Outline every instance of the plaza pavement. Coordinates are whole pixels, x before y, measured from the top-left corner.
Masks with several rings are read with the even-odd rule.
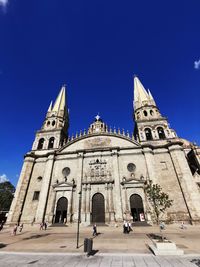
[[[127,267],[132,266],[156,266],[184,266],[188,267],[192,266],[197,267],[200,262],[200,226],[187,226],[187,229],[182,229],[177,225],[169,225],[163,232],[165,237],[175,242],[178,248],[184,249],[185,256],[163,257],[153,256],[147,245],[151,244],[151,239],[147,236],[152,233],[156,234],[160,233],[158,227],[135,227],[130,234],[122,234],[122,227],[98,227],[98,236],[93,238],[93,256],[87,257],[83,251],[83,246],[84,238],[92,238],[92,227],[80,227],[79,249],[76,248],[76,236],[77,230],[76,226],[60,227],[48,227],[47,230],[39,230],[39,225],[35,226],[25,226],[22,232],[15,236],[11,235],[12,228],[5,228],[0,233],[0,266],[28,266],[32,265],[37,266],[77,266],[119,266]]]

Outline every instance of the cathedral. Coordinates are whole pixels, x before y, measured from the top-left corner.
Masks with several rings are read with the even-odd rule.
[[[46,221],[50,224],[72,224],[80,220],[81,224],[86,226],[95,223],[111,225],[121,223],[125,219],[139,223],[154,223],[155,219],[152,212],[152,207],[147,198],[145,191],[145,184],[150,180],[155,184],[159,184],[164,192],[173,200],[173,205],[167,210],[162,219],[167,222],[175,222],[184,221],[192,224],[200,222],[200,147],[188,141],[177,136],[175,130],[171,129],[167,120],[161,113],[150,91],[145,89],[138,77],[134,77],[134,101],[133,101],[135,128],[132,134],[119,129],[111,128],[97,115],[87,130],[81,131],[72,136],[68,136],[69,116],[66,95],[66,87],[63,86],[55,102],[50,104],[41,129],[37,131],[31,150],[26,154],[13,201],[7,219],[7,224],[21,223],[28,224]]]

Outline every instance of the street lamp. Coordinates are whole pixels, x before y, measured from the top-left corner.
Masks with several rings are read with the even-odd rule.
[[[79,232],[80,222],[81,208],[81,202],[82,192],[81,191],[77,194],[79,194],[79,200],[78,215],[77,230],[77,244],[76,248],[78,249],[79,247]]]

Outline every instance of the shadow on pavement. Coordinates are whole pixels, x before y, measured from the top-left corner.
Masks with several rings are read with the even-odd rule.
[[[23,238],[23,240],[39,239],[37,238],[45,237],[51,234],[46,233],[48,234],[38,235],[40,234],[29,236],[31,237]]]
[[[99,250],[93,250],[87,254],[88,258],[90,256],[94,256]]]
[[[8,244],[0,243],[0,249],[6,247],[7,245]]]

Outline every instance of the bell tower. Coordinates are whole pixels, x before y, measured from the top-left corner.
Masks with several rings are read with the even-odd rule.
[[[134,76],[134,103],[133,101],[134,112],[135,126],[134,133],[135,137],[138,142],[155,141],[159,141],[163,140],[170,139],[177,137],[175,131],[170,128],[166,118],[162,116],[158,108],[152,95],[151,94],[150,90],[146,90],[140,81],[138,77]]]
[[[57,149],[63,146],[64,141],[65,141],[68,136],[69,118],[66,101],[66,87],[67,86],[63,85],[57,98],[53,106],[51,102],[47,112],[46,117],[42,126],[40,130],[38,131],[37,131],[35,140],[33,144],[32,150],[48,150]]]

